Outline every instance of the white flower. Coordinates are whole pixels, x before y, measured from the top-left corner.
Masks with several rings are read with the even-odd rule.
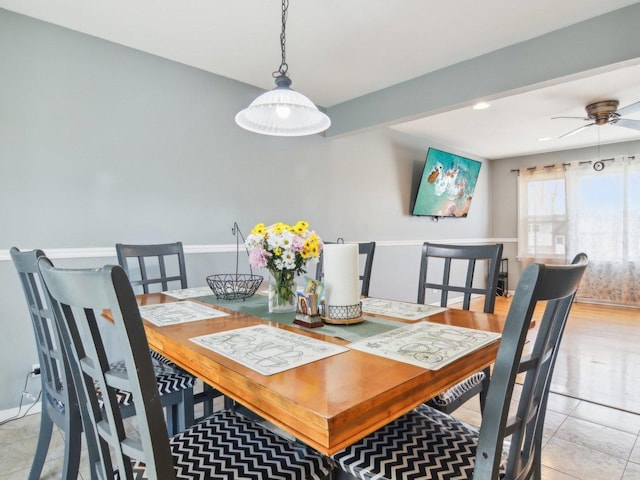
[[[246,247],[250,250],[254,248],[259,245],[261,245],[264,240],[264,235],[258,234],[250,234],[247,238],[245,242]]]
[[[269,234],[267,238],[267,245],[269,250],[275,250],[276,248],[280,248],[284,250],[291,248],[292,243],[295,235],[289,231],[283,231],[282,233],[277,235],[272,233]]]
[[[316,261],[322,249],[322,242],[315,232],[309,230],[308,222],[300,221],[292,226],[280,222],[267,226],[263,223],[257,224],[244,242],[249,252],[249,262],[252,267],[265,268],[271,271],[288,270],[296,274],[304,273],[306,263],[310,261]]]
[[[284,268],[289,269],[294,269],[295,267],[295,259],[296,261],[295,253],[292,249],[288,249],[283,252],[282,256],[282,260],[284,265]]]

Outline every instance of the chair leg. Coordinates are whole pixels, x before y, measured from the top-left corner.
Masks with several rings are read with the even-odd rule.
[[[210,417],[215,411],[214,401],[219,397],[223,397],[224,405],[225,409],[234,409],[234,402],[229,398],[225,396],[213,387],[203,382],[202,383],[202,391],[195,394],[195,404],[202,404],[202,416],[198,419]]]
[[[175,435],[183,431],[194,424],[194,396],[192,388],[180,391],[178,402],[166,406],[166,416],[167,430],[170,437]]]
[[[489,388],[490,382],[490,377],[491,371],[490,367],[486,367],[483,371],[486,377],[482,381],[482,389],[479,395],[481,414],[483,414],[485,406],[487,393]]]
[[[339,468],[335,468],[329,475],[328,479],[331,480],[357,480],[357,477],[356,477],[345,471]]]
[[[215,397],[215,389],[209,385],[203,382],[203,413],[205,418],[211,416],[214,410],[213,407],[213,400]]]
[[[39,435],[36,449],[29,476],[29,480],[37,480],[40,478],[51,440],[53,428],[53,421],[46,411],[47,408],[44,404],[41,414]],[[67,455],[66,448],[65,450],[65,456]]]
[[[192,388],[184,390],[182,394],[182,401],[180,402],[182,423],[180,432],[190,427],[195,423],[194,418],[194,393]]]
[[[179,407],[180,403],[176,404],[172,404],[165,407],[166,424],[168,436],[171,437],[175,435],[179,432],[179,421],[180,409]]]
[[[68,479],[74,479],[78,477],[79,468],[82,444],[82,425],[80,413],[77,409],[75,412],[70,412],[66,415],[64,432],[65,438],[65,454],[63,470],[61,478]]]

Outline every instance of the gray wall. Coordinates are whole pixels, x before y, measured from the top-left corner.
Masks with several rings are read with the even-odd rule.
[[[524,167],[531,167],[550,164],[603,159],[624,155],[637,155],[640,151],[640,140],[622,143],[602,145],[599,147],[583,148],[503,159],[489,162],[491,172],[489,181],[492,186],[490,208],[493,213],[492,218],[492,226],[493,236],[501,238],[517,238],[517,192],[518,174],[510,171]],[[517,244],[513,243],[506,243],[503,256],[509,258],[509,288],[513,290],[521,274],[519,262],[516,260]]]
[[[384,129],[330,139],[320,136],[298,139],[269,138],[243,131],[234,124],[234,116],[260,92],[255,88],[124,47],[0,10],[0,168],[0,255],[0,329],[0,412],[18,406],[25,376],[37,358],[28,316],[13,267],[5,253],[13,244],[21,248],[72,249],[111,247],[117,242],[147,243],[181,240],[187,245],[222,245],[234,243],[230,227],[237,220],[245,234],[257,222],[308,220],[324,239],[379,240],[370,293],[404,300],[415,300],[420,241],[444,239],[482,239],[490,235],[489,169],[487,163],[482,168],[469,218],[435,221],[409,216],[410,200],[429,146],[448,148]],[[205,274],[226,272],[233,267],[234,255],[219,253],[187,255],[190,286],[203,285]],[[53,260],[57,265],[68,267],[101,265],[116,262],[110,257]],[[29,389],[37,392],[37,382],[31,379]]]

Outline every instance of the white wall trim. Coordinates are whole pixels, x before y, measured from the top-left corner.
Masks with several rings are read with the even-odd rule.
[[[54,259],[89,258],[116,257],[115,247],[92,247],[90,248],[45,248],[43,249],[49,258]],[[220,253],[236,253],[236,244],[213,244],[211,245],[184,245],[185,254]],[[435,243],[471,244],[480,243],[516,243],[518,238],[478,238],[474,239],[429,239]],[[421,246],[426,240],[376,240],[376,246],[385,247],[412,246]],[[11,261],[9,249],[0,250],[0,261]],[[21,248],[21,250],[29,250],[32,248]],[[358,241],[369,241],[371,240],[356,240]]]
[[[441,244],[456,244],[460,245],[473,244],[502,243],[517,243],[517,238],[473,238],[471,239],[435,239],[413,240],[376,240],[376,247],[418,246],[422,246],[425,241]],[[358,240],[358,242],[366,242],[372,240]]]
[[[21,408],[16,407],[9,409],[4,410],[0,410],[0,422],[4,422],[6,420],[11,419],[19,414],[21,419],[23,415],[27,416],[41,412],[42,403],[39,399],[34,405],[33,403],[27,404],[23,404]],[[29,412],[25,415],[25,411]],[[19,420],[16,417],[15,420]]]
[[[44,248],[43,250],[50,259],[90,258],[116,257],[115,247],[94,247],[92,248]],[[220,245],[184,245],[185,254],[208,253],[221,253],[236,252],[236,244],[222,244]],[[4,250],[0,250],[0,261],[7,261],[11,260],[10,254],[8,249]],[[20,248],[24,251],[30,250],[32,248]]]

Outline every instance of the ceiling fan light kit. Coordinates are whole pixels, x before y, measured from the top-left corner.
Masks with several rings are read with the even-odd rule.
[[[585,109],[586,110],[588,119],[592,119],[596,125],[604,125],[620,118],[620,114],[616,113],[619,103],[617,100],[608,100],[593,103],[586,106]]]
[[[328,129],[331,124],[329,117],[318,109],[314,103],[305,96],[291,88],[291,80],[288,75],[288,66],[286,62],[285,34],[289,0],[282,0],[282,29],[280,37],[282,60],[279,69],[273,73],[277,87],[258,96],[249,106],[238,113],[235,118],[236,123],[246,130],[265,135],[280,136],[302,136],[320,133]]]

